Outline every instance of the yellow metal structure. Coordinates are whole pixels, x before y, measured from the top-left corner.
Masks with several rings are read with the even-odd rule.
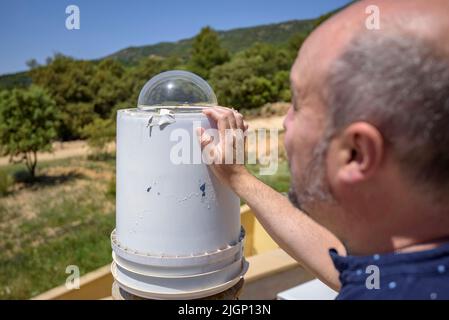
[[[311,275],[306,272],[298,263],[281,249],[266,232],[257,220],[249,207],[245,205],[241,207],[241,221],[246,231],[245,248],[245,255],[249,264],[249,269],[245,277],[245,284],[240,299],[274,299],[277,292],[281,291],[312,279]],[[80,282],[80,289],[75,290],[71,289],[66,289],[64,285],[50,290],[40,295],[33,298],[38,300],[57,299],[110,299],[113,280],[110,270],[110,264],[96,270],[81,277]]]

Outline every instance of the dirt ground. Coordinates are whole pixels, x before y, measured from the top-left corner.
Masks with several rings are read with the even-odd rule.
[[[283,116],[271,116],[273,117],[263,118],[258,118],[250,120],[247,121],[250,129],[266,128],[267,129],[274,129],[282,130],[283,128],[283,121],[285,117]]]
[[[38,153],[38,161],[48,161],[68,158],[85,155],[89,152],[89,148],[86,142],[81,140],[76,141],[62,142],[55,142],[53,145],[53,152]],[[258,118],[252,119],[247,121],[249,125],[249,129],[253,129],[252,130],[261,128],[282,130],[282,125],[284,116],[273,116],[265,118]],[[9,164],[9,157],[0,157],[0,166]],[[115,150],[115,144],[114,142],[109,145],[108,150]]]
[[[53,152],[49,153],[50,152],[43,152],[45,153],[39,152],[38,155],[38,161],[45,161],[61,159],[68,158],[76,156],[85,155],[88,151],[88,147],[85,141],[77,140],[79,141],[61,142],[55,142],[53,145]],[[0,166],[9,164],[9,157],[0,157]]]
[[[0,275],[0,299],[20,298],[25,299],[56,286],[64,281],[66,276],[64,269],[75,259],[80,259],[80,267],[86,270],[93,270],[110,262],[110,241],[108,235],[114,226],[115,200],[115,160],[113,156],[102,160],[96,160],[85,157],[90,151],[86,141],[72,141],[62,143],[58,142],[53,145],[54,149],[53,153],[39,153],[39,181],[30,185],[27,181],[16,181],[8,194],[0,199]],[[282,128],[283,116],[273,116],[264,118],[255,118],[248,121],[250,129],[267,128],[275,128],[280,130],[279,140],[281,148],[282,140]],[[280,166],[280,174],[273,176],[263,176],[265,182],[281,192],[286,192],[289,184],[289,175],[284,161]],[[8,164],[8,157],[1,157],[0,166]],[[257,172],[258,168],[257,164],[251,167]],[[110,151],[116,146],[111,142]],[[46,161],[59,160],[55,162]]]

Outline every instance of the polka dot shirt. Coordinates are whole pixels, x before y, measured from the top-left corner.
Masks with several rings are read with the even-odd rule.
[[[368,256],[339,256],[335,249],[331,249],[330,254],[335,266],[340,273],[340,279],[342,286],[337,299],[343,300],[350,299],[408,299],[431,300],[449,300],[449,243],[430,250],[408,253],[398,253],[376,254]]]

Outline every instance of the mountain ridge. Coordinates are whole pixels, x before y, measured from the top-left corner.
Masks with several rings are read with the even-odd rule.
[[[282,22],[259,25],[248,27],[242,27],[226,30],[216,30],[224,48],[228,49],[232,54],[245,49],[258,42],[276,45],[281,45],[287,42],[294,34],[302,32],[307,33],[329,17],[358,0],[354,0],[341,7],[331,11],[316,18],[290,20]],[[77,60],[100,61],[109,58],[115,59],[120,61],[126,65],[132,65],[138,62],[142,58],[146,56],[155,55],[165,57],[174,55],[186,58],[188,55],[195,36],[172,42],[161,42],[153,44],[140,46],[131,46],[117,51],[109,55],[95,59],[79,59]],[[28,74],[28,70],[0,75],[0,89],[10,89],[16,87],[25,87],[31,85],[31,79]]]
[[[232,53],[244,50],[257,42],[270,43],[268,44],[279,45],[287,42],[290,37],[296,33],[310,31],[313,27],[316,19],[304,19],[302,20],[291,20],[278,23],[274,23],[249,27],[238,28],[227,30],[216,30],[223,46]],[[155,44],[140,46],[131,46],[123,49],[99,59],[109,58],[116,59],[126,64],[132,64],[137,62],[140,58],[151,55],[166,57],[173,55],[184,57],[188,56],[194,37],[182,39],[175,42],[160,42]]]

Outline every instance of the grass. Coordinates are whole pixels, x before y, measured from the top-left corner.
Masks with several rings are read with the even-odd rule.
[[[13,182],[12,179],[8,173],[3,170],[0,169],[0,197],[8,194]]]
[[[115,225],[115,215],[114,198],[107,195],[108,185],[113,176],[115,165],[114,158],[99,162],[80,158],[73,158],[42,163],[39,168],[39,174],[47,179],[40,178],[35,182],[18,182],[14,191],[0,200],[0,299],[26,299],[59,285],[63,284],[68,276],[65,272],[67,265],[78,265],[81,275],[111,262],[110,233]],[[21,165],[10,165],[2,168],[15,177],[25,174]],[[67,172],[75,172],[71,179],[57,179],[60,175],[64,176]]]
[[[27,299],[64,283],[69,274],[65,272],[68,265],[77,265],[82,275],[111,262],[110,234],[115,225],[115,161],[114,157],[88,158],[77,157],[40,163],[38,169],[39,178],[33,182],[29,182],[24,166],[16,164],[2,167],[2,171],[17,179],[11,191],[0,199],[0,299]],[[258,165],[248,165],[249,170],[260,179],[280,192],[287,192],[290,182],[290,176],[286,162],[281,160],[276,175],[260,176]]]
[[[260,175],[259,168],[261,167],[258,165],[247,165],[248,170],[253,173],[256,177],[265,183],[271,186],[271,187],[279,192],[288,192],[290,185],[290,174],[288,164],[285,160],[283,161],[279,161],[278,168],[274,175]]]

